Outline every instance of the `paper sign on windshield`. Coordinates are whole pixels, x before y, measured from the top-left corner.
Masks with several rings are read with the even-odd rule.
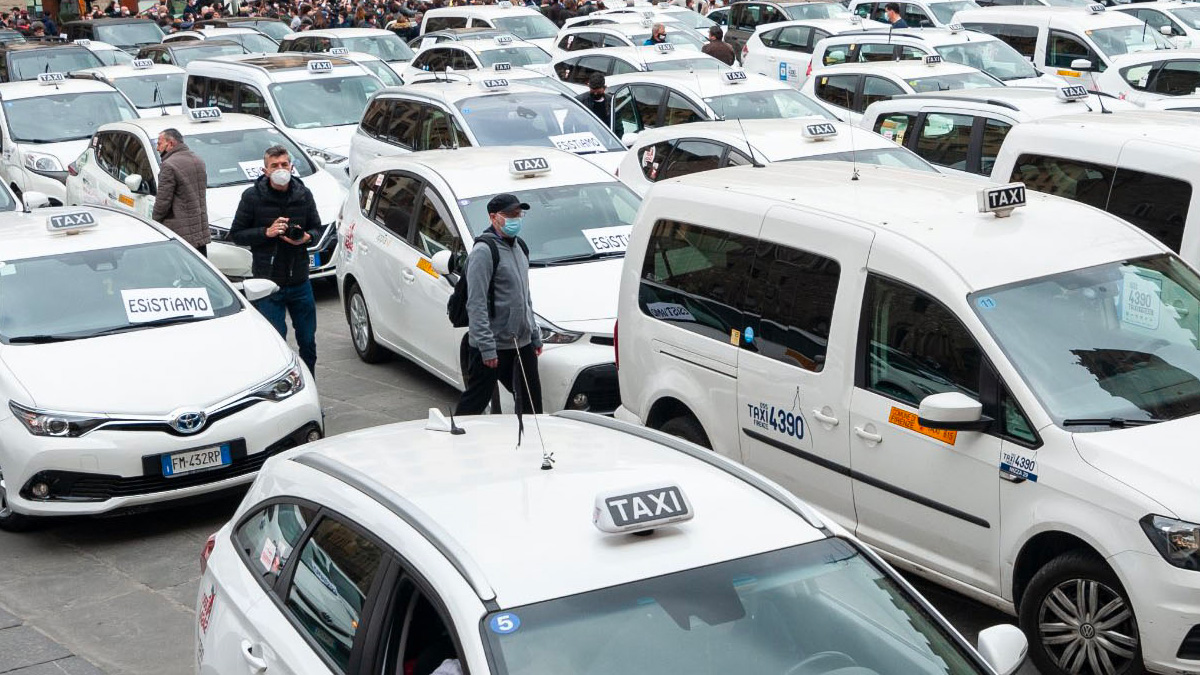
[[[1146,329],[1155,330],[1159,327],[1161,304],[1160,299],[1161,283],[1153,279],[1149,279],[1135,273],[1125,273],[1121,297],[1121,320],[1125,323]]]
[[[129,323],[140,323],[168,318],[183,317],[212,317],[214,314],[207,290],[203,288],[168,288],[129,289],[121,291],[122,300]]]
[[[558,149],[574,153],[581,153],[601,151],[605,151],[606,149],[601,141],[591,132],[580,132],[578,133],[566,134],[549,137],[549,139]]]
[[[629,238],[632,226],[615,226],[605,228],[585,229],[581,231],[595,253],[625,252],[629,244]]]
[[[256,180],[264,174],[264,167],[261,161],[254,160],[250,161],[238,162],[238,165],[248,180]],[[292,168],[292,174],[297,175],[294,165]]]

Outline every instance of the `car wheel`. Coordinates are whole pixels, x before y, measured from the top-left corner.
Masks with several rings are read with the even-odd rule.
[[[0,467],[0,529],[12,532],[28,531],[35,523],[36,519],[32,517],[23,515],[13,512],[7,498],[7,485],[4,479],[2,467]]]
[[[1078,552],[1070,552],[1053,559],[1034,575],[1020,601],[1020,623],[1030,643],[1030,655],[1040,672],[1046,675],[1141,675],[1144,671],[1136,620],[1128,596],[1113,571],[1101,559]]]
[[[711,445],[700,423],[692,415],[683,415],[669,420],[661,426],[660,430],[670,435],[678,437],[710,450]]]
[[[359,358],[367,363],[379,363],[386,359],[387,354],[383,348],[375,342],[368,309],[360,288],[355,284],[351,288],[347,311],[353,345]]]

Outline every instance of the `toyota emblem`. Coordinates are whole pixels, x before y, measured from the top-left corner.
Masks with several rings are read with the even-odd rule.
[[[191,434],[200,431],[204,425],[206,420],[206,413],[198,411],[187,411],[176,414],[170,423],[171,427],[181,434]]]

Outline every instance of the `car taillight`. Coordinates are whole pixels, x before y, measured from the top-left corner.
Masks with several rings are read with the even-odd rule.
[[[78,170],[76,164],[73,162],[68,165],[67,169],[70,176],[78,176]]]
[[[613,335],[614,349],[614,354],[615,366],[619,371],[619,345],[618,332],[619,322],[614,322],[614,331]]]
[[[216,541],[216,533],[209,535],[203,548],[200,558],[200,569],[202,576],[206,571],[209,557],[214,549]]]

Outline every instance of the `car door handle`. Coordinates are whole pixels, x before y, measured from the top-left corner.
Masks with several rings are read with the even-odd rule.
[[[259,673],[264,672],[267,668],[267,664],[265,658],[254,656],[253,651],[254,645],[248,640],[241,641],[241,653],[243,658],[255,673]]]
[[[869,442],[878,444],[882,442],[883,438],[880,434],[873,433],[866,430],[862,427],[855,427],[854,431],[857,436]]]
[[[409,270],[403,270],[401,274],[402,277],[405,282],[410,284],[415,281],[415,275]]]
[[[839,424],[839,419],[832,416],[823,414],[820,410],[814,408],[811,412],[815,419],[822,423],[835,427]]]

